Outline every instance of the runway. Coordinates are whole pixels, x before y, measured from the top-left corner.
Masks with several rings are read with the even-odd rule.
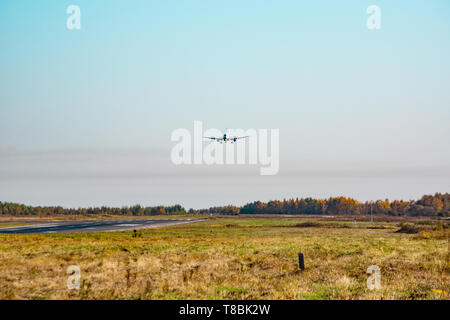
[[[136,230],[141,229],[176,225],[204,221],[206,219],[140,219],[138,220],[108,220],[86,221],[54,222],[38,224],[0,228],[0,233],[7,234],[20,234],[43,233],[62,233],[85,232],[96,232],[115,231]]]

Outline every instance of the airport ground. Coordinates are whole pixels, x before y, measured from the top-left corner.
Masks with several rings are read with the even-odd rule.
[[[449,251],[448,220],[430,220],[425,218],[375,217],[372,224],[369,217],[342,217],[276,216],[264,216],[210,217],[205,221],[146,229],[108,232],[33,234],[0,234],[0,299],[407,299],[449,299]],[[37,218],[22,218],[0,217],[0,227],[68,220],[67,217]],[[373,264],[380,268],[380,289],[370,290],[367,286],[367,268]],[[73,265],[80,267],[80,289],[69,290],[67,268]],[[305,271],[299,270],[298,255],[304,253]],[[163,216],[148,219],[186,219],[187,217],[171,217]],[[106,220],[125,217],[101,217]],[[87,220],[85,216],[76,220]]]

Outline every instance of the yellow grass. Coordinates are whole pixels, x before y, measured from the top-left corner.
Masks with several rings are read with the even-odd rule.
[[[0,235],[0,299],[447,299],[449,267],[449,246],[447,229],[439,229],[426,235],[395,233],[398,224],[382,222],[376,224],[344,222],[317,222],[307,225],[301,225],[305,220],[288,219],[238,218],[231,217],[192,224],[145,230],[137,237],[132,237],[132,232],[26,235]],[[381,268],[381,290],[369,290],[366,285],[367,277],[366,270],[372,264]],[[68,276],[66,270],[69,265],[78,265],[81,270],[81,290],[69,290],[66,284]],[[306,269],[303,273],[298,267],[298,252],[304,253]]]

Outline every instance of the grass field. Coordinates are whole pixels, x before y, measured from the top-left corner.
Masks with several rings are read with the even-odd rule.
[[[225,217],[192,224],[143,230],[134,238],[131,231],[123,232],[29,235],[0,235],[0,299],[448,299],[449,285],[449,248],[448,229],[434,223],[416,222],[412,227],[420,227],[417,233],[398,233],[400,223],[378,221],[372,224],[368,222],[332,221],[310,218],[304,219]],[[381,268],[381,290],[369,290],[365,284],[369,275],[365,272],[371,264]],[[78,265],[81,270],[81,289],[72,291],[67,288],[67,268],[71,265]],[[304,253],[306,270],[301,272],[298,266],[298,252]]]

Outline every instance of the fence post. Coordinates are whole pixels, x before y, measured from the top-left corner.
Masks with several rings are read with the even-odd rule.
[[[304,257],[303,253],[298,253],[299,263],[299,267],[301,271],[304,271],[305,269],[304,261]]]

